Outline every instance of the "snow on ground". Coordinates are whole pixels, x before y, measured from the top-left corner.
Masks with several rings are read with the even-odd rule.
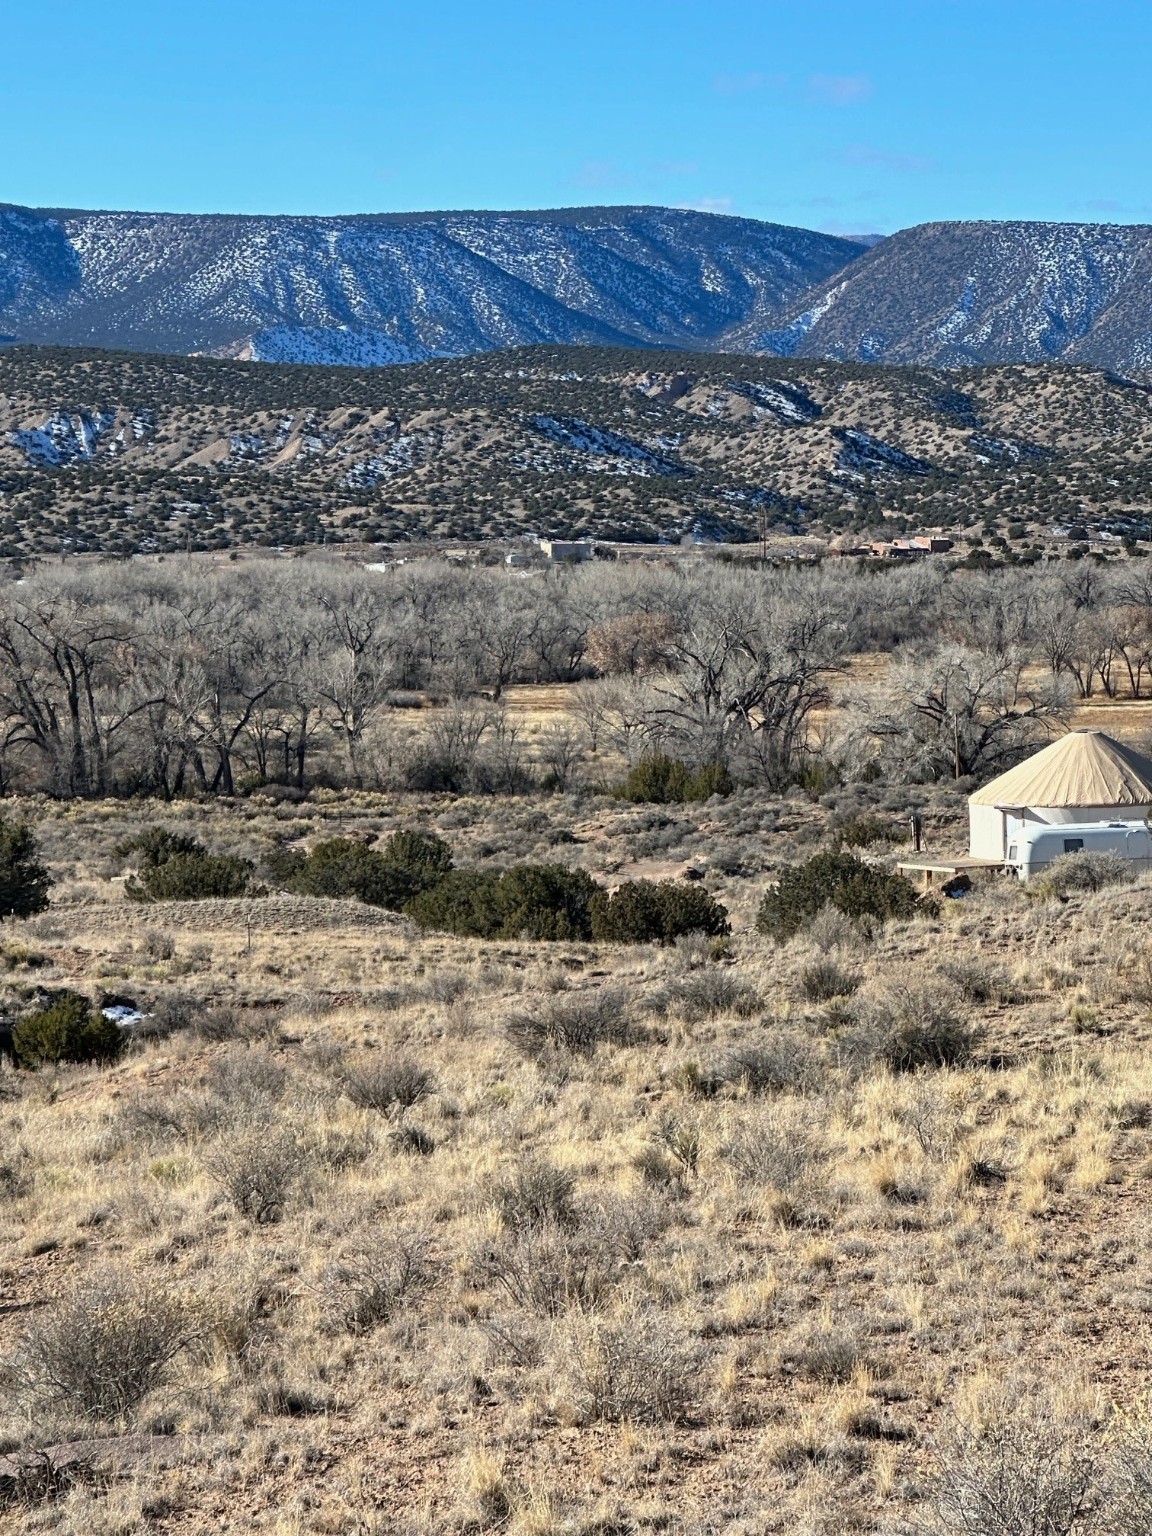
[[[279,326],[266,328],[254,334],[245,349],[251,360],[265,362],[367,367],[424,361],[437,354],[427,348],[402,344],[386,333],[375,330],[356,331],[348,328]]]
[[[924,476],[932,472],[933,466],[861,430],[836,428],[834,434],[842,444],[836,458],[837,466],[847,478],[862,479],[866,476],[879,477],[906,475]]]
[[[24,452],[29,462],[54,466],[78,460],[89,460],[94,457],[101,439],[115,423],[115,413],[101,412],[92,414],[57,411],[47,418],[42,426],[17,430],[10,434],[10,441]]]
[[[527,417],[526,425],[565,453],[530,452],[522,457],[521,467],[545,472],[560,469],[598,473],[672,476],[690,473],[688,467],[633,439],[575,418],[538,414]]]

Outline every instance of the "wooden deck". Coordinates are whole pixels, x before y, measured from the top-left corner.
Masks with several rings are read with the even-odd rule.
[[[941,885],[962,874],[974,879],[1003,872],[1004,860],[995,861],[978,859],[967,856],[956,856],[949,858],[936,858],[926,855],[921,855],[897,864],[897,871],[921,889],[928,890]]]

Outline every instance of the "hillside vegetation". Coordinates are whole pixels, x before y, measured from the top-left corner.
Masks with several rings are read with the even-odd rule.
[[[1151,397],[1145,385],[1089,368],[898,369],[856,364],[591,348],[534,348],[384,369],[301,367],[16,347],[0,351],[0,554],[185,551],[330,542],[514,538],[528,533],[654,541],[689,534],[742,541],[760,532],[891,532],[923,526],[1015,525],[1028,545],[1056,524],[1104,518],[1143,529],[1150,496]]]

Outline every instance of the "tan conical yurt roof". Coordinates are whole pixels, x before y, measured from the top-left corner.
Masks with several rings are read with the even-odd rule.
[[[1152,806],[1152,760],[1096,729],[1073,730],[981,788],[970,797],[969,804],[1014,807],[1073,807]]]

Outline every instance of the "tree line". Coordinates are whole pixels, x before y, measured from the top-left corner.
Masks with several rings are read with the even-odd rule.
[[[524,574],[427,559],[375,572],[354,565],[304,559],[207,571],[191,562],[44,567],[0,587],[0,791],[40,790],[57,796],[233,794],[256,785],[513,789],[529,784],[525,741],[501,703],[509,685],[572,683],[569,710],[531,746],[537,779],[568,788],[589,758],[607,750],[633,764],[658,752],[696,768],[721,766],[736,779],[780,788],[824,761],[845,777],[960,778],[996,769],[1060,726],[1076,697],[1152,697],[1152,573],[1139,561],[976,573],[933,563],[878,573],[849,564],[777,570],[710,562],[597,565]],[[431,699],[444,707],[412,712]]]

